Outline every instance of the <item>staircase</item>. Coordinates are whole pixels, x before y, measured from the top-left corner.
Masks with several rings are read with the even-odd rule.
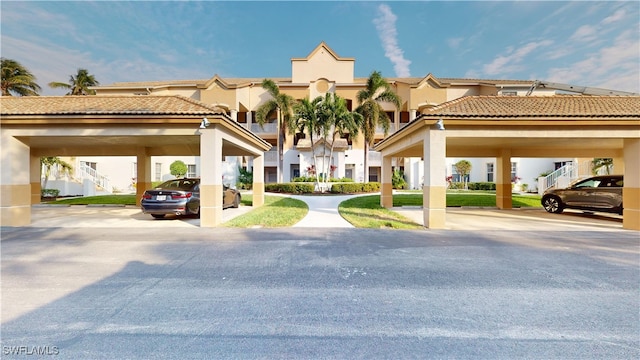
[[[541,195],[547,190],[551,188],[566,188],[572,183],[577,180],[595,175],[605,175],[607,172],[607,168],[600,168],[596,174],[592,172],[593,167],[591,161],[585,161],[580,164],[570,163],[558,169],[546,176],[538,178],[538,194]]]
[[[111,194],[112,192],[110,182],[106,176],[99,174],[96,170],[82,162],[81,162],[78,170],[76,174],[80,181],[88,180],[95,185],[100,193],[107,194]]]

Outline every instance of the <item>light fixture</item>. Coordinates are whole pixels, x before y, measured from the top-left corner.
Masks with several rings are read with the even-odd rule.
[[[441,119],[439,119],[435,124],[437,130],[445,130],[444,123],[443,125],[443,120]]]
[[[205,116],[202,120],[199,128],[202,129],[204,129],[210,125],[210,123],[209,121]]]

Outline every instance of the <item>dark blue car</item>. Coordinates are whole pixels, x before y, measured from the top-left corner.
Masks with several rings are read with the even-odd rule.
[[[146,190],[142,197],[141,204],[142,212],[151,215],[155,218],[162,218],[169,214],[173,214],[178,216],[189,215],[194,215],[199,216],[200,212],[200,204],[199,191],[200,179],[194,178],[186,178],[182,179],[175,179],[167,181],[150,190]],[[237,190],[225,186],[223,190],[223,208],[234,207],[239,207],[241,196]]]

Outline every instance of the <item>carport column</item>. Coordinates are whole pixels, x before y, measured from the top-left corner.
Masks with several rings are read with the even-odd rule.
[[[141,200],[145,190],[150,189],[152,184],[151,179],[151,157],[149,154],[149,149],[145,147],[137,147],[136,150],[136,157],[137,155],[136,164],[136,205],[139,207],[141,204]]]
[[[624,139],[624,147],[623,151],[624,161],[624,176],[623,199],[623,229],[640,230],[640,157],[637,155],[640,154],[640,139]]]
[[[499,155],[496,160],[497,161],[496,178],[496,206],[500,209],[512,209],[512,200],[511,167],[511,149],[501,149]]]
[[[253,199],[252,206],[256,207],[264,205],[264,193],[265,189],[264,178],[264,154],[259,156],[254,156],[253,161],[253,182],[252,187]]]
[[[41,183],[42,177],[42,165],[39,156],[30,155],[30,177],[31,199],[30,204],[41,204],[41,191],[42,187]]]
[[[223,134],[215,125],[209,128],[200,130],[201,134],[200,149],[201,167],[200,198],[200,227],[214,227],[219,225],[222,221],[223,187],[222,182],[223,154],[222,156]]]
[[[440,229],[445,227],[446,217],[446,136],[444,130],[432,130],[425,131],[425,136],[423,148],[424,170],[423,201],[423,219],[425,228]]]
[[[0,167],[0,226],[25,226],[31,224],[31,193],[30,174],[31,165],[27,166],[30,162],[30,148],[20,141],[16,139],[7,131],[2,130],[1,137],[0,156],[2,160]]]
[[[382,180],[381,185],[381,189],[380,204],[382,207],[389,208],[393,207],[392,182],[392,157],[382,155],[382,172],[381,176]]]

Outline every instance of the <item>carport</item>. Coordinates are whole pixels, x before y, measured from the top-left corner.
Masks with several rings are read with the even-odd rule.
[[[511,157],[590,157],[613,158],[618,173],[621,164],[625,178],[623,192],[623,228],[640,230],[640,96],[584,96],[564,95],[544,97],[500,96],[469,96],[448,102],[428,110],[399,131],[378,143],[373,149],[382,152],[382,175],[381,206],[389,208],[393,207],[392,186],[392,157],[419,157],[424,159],[423,209],[424,225],[429,228],[444,228],[446,208],[446,157],[496,157],[496,204],[499,209],[512,209]]]
[[[0,225],[5,226],[23,226],[31,223],[31,205],[40,203],[41,157],[48,156],[137,156],[137,203],[145,190],[151,186],[152,156],[200,156],[202,165],[201,178],[201,227],[217,226],[222,220],[222,162],[224,156],[252,156],[254,165],[253,206],[261,206],[264,202],[264,153],[271,145],[229,118],[222,110],[182,96],[73,96],[51,97],[3,97],[0,105],[1,127]]]

